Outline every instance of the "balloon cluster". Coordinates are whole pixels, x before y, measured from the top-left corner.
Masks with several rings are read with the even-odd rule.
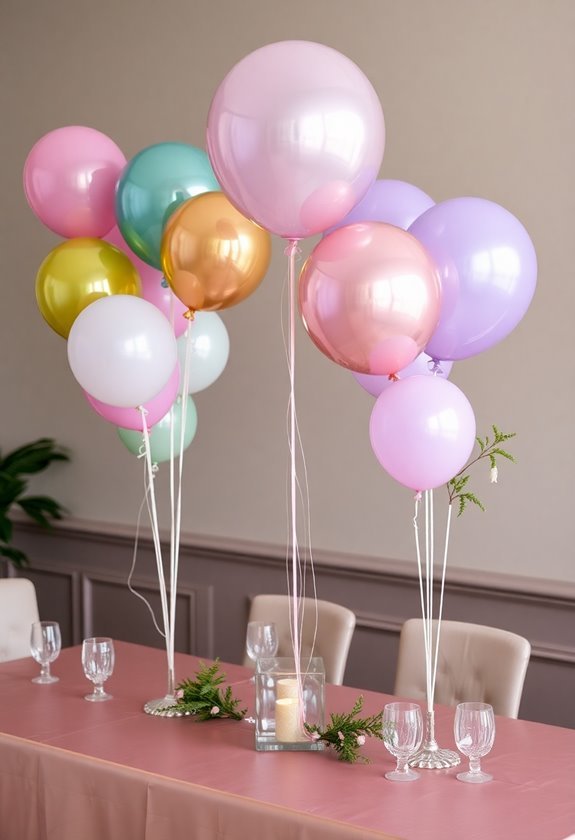
[[[505,338],[522,319],[534,294],[537,270],[535,251],[524,226],[504,208],[484,198],[462,197],[438,203],[416,186],[397,180],[377,180],[386,143],[382,106],[368,78],[350,59],[328,46],[308,41],[281,41],[253,51],[234,66],[216,88],[207,119],[207,152],[181,143],[160,143],[142,150],[128,163],[113,141],[93,129],[72,126],[51,132],[35,144],[25,164],[25,190],[33,211],[51,230],[68,239],[48,254],[37,276],[37,301],[45,320],[68,341],[70,366],[96,411],[126,429],[139,429],[133,408],[144,404],[157,424],[177,389],[174,371],[178,355],[175,338],[185,330],[186,317],[197,313],[193,329],[204,329],[201,319],[244,300],[262,280],[270,261],[270,233],[293,243],[323,233],[301,270],[298,295],[300,312],[309,337],[328,358],[353,372],[358,382],[377,398],[370,421],[371,444],[378,460],[395,479],[416,491],[432,489],[455,475],[467,460],[475,439],[475,417],[466,396],[446,378],[452,362],[481,353]],[[202,375],[198,337],[192,370],[198,390],[215,379],[212,372]],[[221,327],[212,324],[215,367],[225,364]]]
[[[41,222],[66,240],[52,249],[40,266],[36,281],[36,298],[42,316],[54,331],[67,340],[68,358],[73,373],[93,411],[118,427],[119,437],[129,450],[139,455],[142,443],[143,413],[150,429],[151,460],[158,462],[170,459],[170,441],[181,436],[186,449],[196,432],[197,414],[191,395],[211,385],[223,372],[230,352],[227,329],[216,311],[238,303],[253,291],[264,277],[270,258],[270,234],[239,213],[221,191],[205,151],[182,143],[160,143],[142,150],[129,163],[114,141],[99,131],[85,126],[68,126],[49,132],[35,144],[24,163],[24,188],[29,205]]]
[[[283,41],[253,51],[232,68],[216,90],[208,116],[207,151],[218,181],[235,208],[270,232],[291,241],[322,233],[299,276],[299,308],[311,341],[330,359],[353,372],[360,384],[377,398],[370,421],[371,444],[379,462],[397,481],[417,491],[435,488],[453,477],[467,461],[475,440],[475,418],[467,397],[447,378],[451,363],[483,352],[505,338],[522,319],[534,294],[537,271],[535,251],[524,226],[504,208],[483,198],[463,197],[437,203],[416,186],[397,180],[376,180],[383,156],[385,135],[382,108],[369,80],[351,60],[325,45],[304,41]]]

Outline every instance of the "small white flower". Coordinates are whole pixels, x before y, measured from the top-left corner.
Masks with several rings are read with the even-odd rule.
[[[178,689],[177,691],[176,689],[175,696],[177,700],[179,700],[183,699],[184,695],[184,690],[182,689]]]
[[[365,736],[360,734],[360,735],[357,736],[357,743],[359,746],[363,746],[364,745],[366,740]]]
[[[338,731],[338,736],[339,740],[343,742],[345,737],[343,733],[340,731]]]
[[[312,740],[317,741],[321,738],[319,737],[321,737],[319,732],[313,732],[311,735]]]
[[[491,469],[491,483],[497,483],[498,477],[498,470],[497,466],[493,466]]]
[[[210,713],[213,717],[214,716],[220,713],[220,708],[216,705],[215,705],[211,708]]]

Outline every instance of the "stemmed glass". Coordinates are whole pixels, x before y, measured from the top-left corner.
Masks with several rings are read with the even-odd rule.
[[[414,703],[402,702],[394,702],[386,705],[383,712],[384,744],[386,748],[397,760],[396,769],[385,774],[385,778],[395,781],[413,781],[419,778],[419,774],[408,767],[408,760],[420,747],[423,736],[423,721],[420,706]]]
[[[493,776],[482,771],[480,767],[480,758],[488,754],[493,746],[495,735],[495,724],[493,707],[489,704],[480,702],[465,702],[457,705],[454,723],[454,735],[457,747],[461,753],[469,757],[469,771],[457,774],[457,780],[473,783],[483,783],[492,780]]]
[[[31,628],[30,647],[31,653],[34,659],[40,664],[41,668],[40,675],[32,679],[32,682],[40,684],[49,684],[59,681],[59,677],[53,676],[50,672],[50,663],[54,661],[59,655],[61,648],[61,637],[60,628],[58,622],[52,621],[40,621],[32,624]]]
[[[114,647],[112,638],[98,637],[84,639],[82,649],[82,663],[85,675],[88,679],[94,683],[93,693],[85,695],[84,699],[95,702],[109,700],[112,696],[104,691],[103,684],[113,673],[115,657]]]
[[[255,662],[260,657],[269,657],[274,656],[277,652],[279,642],[275,623],[256,621],[248,622],[246,638],[246,651],[250,659]]]

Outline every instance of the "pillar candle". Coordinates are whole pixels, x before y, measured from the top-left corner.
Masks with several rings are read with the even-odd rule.
[[[299,700],[298,681],[294,678],[283,678],[278,680],[277,681],[277,699],[284,699],[289,698]]]
[[[276,700],[275,708],[276,740],[280,742],[292,742],[302,740],[303,735],[300,724],[300,713],[298,699],[287,697]]]

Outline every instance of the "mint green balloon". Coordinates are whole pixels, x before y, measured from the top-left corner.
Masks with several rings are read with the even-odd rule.
[[[116,218],[123,237],[133,252],[147,263],[161,269],[160,247],[164,226],[174,211],[185,201],[205,192],[222,191],[205,151],[191,145],[174,142],[164,142],[147,147],[138,153],[125,167],[118,182],[116,194]]]
[[[174,440],[174,458],[178,455],[180,447],[182,412],[183,404],[180,396],[178,397],[171,410],[157,423],[149,430],[151,459],[153,463],[160,463],[170,460],[170,431],[172,424],[172,410],[173,412]],[[131,453],[138,455],[143,452],[144,441],[142,432],[121,428],[116,428],[120,439]],[[184,438],[184,451],[191,444],[197,429],[197,410],[192,398],[188,395],[186,409],[186,420]]]

